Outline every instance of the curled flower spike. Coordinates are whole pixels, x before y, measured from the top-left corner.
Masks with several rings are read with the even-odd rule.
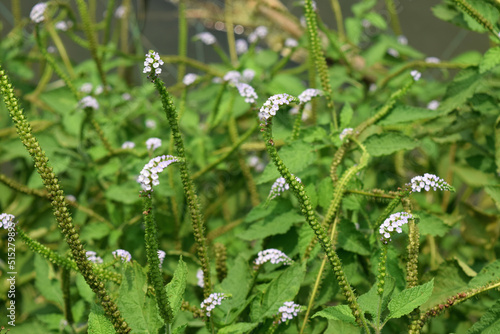
[[[158,253],[159,262],[160,270],[162,267],[162,265],[164,261],[166,254],[164,251],[160,250],[158,250],[157,255]]]
[[[101,264],[103,263],[103,259],[98,256],[97,256],[96,252],[92,251],[87,251],[86,254],[87,259],[91,262],[92,262],[96,264]]]
[[[297,101],[297,99],[289,94],[283,93],[284,94],[279,94],[271,96],[263,105],[260,110],[259,115],[259,119],[262,121],[266,121],[270,118],[276,115],[276,113],[282,105]]]
[[[321,90],[309,88],[302,92],[298,97],[299,100],[301,104],[307,103],[307,102],[311,101],[312,98],[318,96],[322,96],[323,94],[323,92]]]
[[[44,3],[39,3],[35,5],[32,9],[30,13],[30,18],[33,22],[37,23],[40,23],[44,21],[45,19],[45,12],[47,8],[47,3],[43,2]]]
[[[283,306],[280,307],[277,314],[280,318],[278,323],[282,323],[292,319],[297,316],[300,311],[301,307],[300,305],[296,304],[292,301],[287,301],[289,302],[284,302]]]
[[[413,77],[414,81],[418,81],[421,77],[421,73],[419,71],[415,70],[414,70],[410,72],[411,76]]]
[[[94,97],[90,96],[86,96],[79,101],[79,107],[83,109],[87,108],[91,108],[95,110],[97,110],[99,109],[99,105],[97,101]]]
[[[164,64],[164,63],[161,59],[158,53],[153,51],[154,50],[150,50],[148,54],[145,55],[144,68],[143,73],[147,73],[156,75],[161,74],[162,70],[159,66]]]
[[[211,295],[202,302],[200,307],[205,311],[207,317],[210,317],[211,312],[217,305],[221,305],[222,300],[227,299],[229,296],[223,293],[212,293]]]
[[[454,191],[454,188],[442,179],[433,174],[426,173],[422,176],[417,176],[411,179],[410,184],[411,188],[412,188],[411,192],[420,192],[421,190],[428,191],[432,188],[435,192],[436,190],[449,191]]]
[[[404,212],[399,212],[391,215],[383,222],[379,229],[379,232],[382,236],[381,241],[386,244],[391,240],[391,234],[395,231],[398,233],[402,233],[401,226],[408,223],[408,219],[413,219],[413,217],[410,213]]]
[[[14,223],[15,216],[11,214],[3,213],[0,216],[0,227],[2,227],[5,229],[7,229],[13,225]]]
[[[122,249],[118,249],[118,250],[112,252],[114,258],[119,258],[123,261],[121,262],[130,262],[131,260],[131,254],[127,251]]]
[[[202,268],[198,269],[196,276],[198,280],[197,283],[198,286],[202,288],[204,287],[204,276]]]
[[[135,147],[135,143],[130,141],[127,141],[123,143],[121,147],[123,149],[133,149]]]
[[[239,55],[246,53],[248,50],[248,44],[246,40],[242,39],[239,39],[235,41],[235,45],[236,53]]]
[[[283,263],[285,265],[289,265],[293,263],[293,262],[286,254],[279,250],[275,249],[267,249],[259,252],[257,257],[254,261],[256,267],[258,267],[262,265],[267,262],[271,262],[273,264]]]
[[[139,176],[136,181],[140,183],[143,190],[152,192],[152,186],[159,185],[159,181],[158,174],[160,173],[173,162],[177,162],[180,161],[176,157],[169,155],[161,155],[163,156],[158,156],[150,160],[144,167],[141,171]]]
[[[154,137],[147,139],[146,144],[147,149],[149,150],[153,150],[153,151],[160,147],[161,147],[162,143],[161,139]]]
[[[267,200],[269,201],[281,195],[284,191],[289,190],[289,185],[283,177],[279,177],[273,184]],[[301,182],[300,178],[296,177],[294,178],[299,182]]]
[[[196,40],[199,40],[206,45],[211,45],[215,43],[216,43],[216,39],[214,35],[209,32],[203,32],[194,36]]]
[[[185,75],[183,79],[183,84],[187,86],[188,86],[194,83],[198,77],[198,75],[193,73],[189,73]]]
[[[343,141],[345,137],[353,134],[354,132],[353,128],[347,128],[343,129],[343,130],[339,136],[340,140]]]
[[[258,97],[253,87],[245,83],[238,83],[237,82],[236,87],[238,90],[240,95],[245,98],[245,102],[248,103],[255,103],[255,102]]]

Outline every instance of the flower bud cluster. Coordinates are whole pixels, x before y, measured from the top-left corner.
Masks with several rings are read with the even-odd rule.
[[[119,258],[123,261],[121,262],[130,262],[131,260],[131,254],[127,251],[122,249],[118,249],[118,250],[112,252],[114,258]]]
[[[301,104],[307,103],[307,102],[311,101],[312,98],[318,96],[322,96],[323,94],[323,92],[322,91],[317,89],[309,88],[302,92],[298,97],[299,100]]]
[[[199,40],[206,45],[211,45],[216,43],[216,39],[214,35],[209,32],[203,32],[196,35],[195,34],[195,39]]]
[[[419,192],[422,190],[428,191],[432,188],[435,192],[436,190],[449,191],[454,191],[454,188],[450,186],[447,182],[433,174],[426,173],[422,176],[417,176],[411,179],[410,185],[412,189],[411,192]]]
[[[283,177],[279,177],[273,184],[271,188],[271,190],[268,196],[268,201],[269,201],[281,195],[284,191],[289,190],[290,186],[289,185]],[[295,176],[296,181],[301,182],[300,178],[296,177]]]
[[[169,155],[161,155],[163,156],[158,156],[150,160],[144,167],[141,171],[139,176],[137,180],[145,191],[153,191],[152,187],[160,184],[158,174],[160,173],[173,162],[177,162],[180,161],[176,157]]]
[[[259,115],[259,119],[266,122],[270,118],[276,115],[276,113],[282,105],[286,104],[287,106],[290,102],[294,102],[298,99],[288,94],[284,93],[283,94],[279,94],[271,96],[263,105],[260,110]]]
[[[30,13],[30,18],[33,22],[38,23],[42,23],[45,19],[45,14],[47,7],[47,3],[43,2],[35,5],[32,9]]]
[[[3,213],[0,216],[0,227],[4,227],[2,228],[7,229],[10,227],[11,227],[14,222],[15,216],[11,214]]]
[[[196,274],[197,280],[197,285],[202,288],[204,287],[204,277],[203,270],[200,268],[199,268]]]
[[[395,231],[398,233],[402,233],[402,229],[401,226],[408,223],[408,219],[413,219],[413,217],[410,213],[404,212],[399,212],[391,215],[380,225],[379,232],[382,236],[381,240],[385,243],[391,240],[391,234]]]
[[[205,311],[207,317],[210,317],[211,312],[217,305],[221,305],[222,300],[223,300],[229,297],[226,294],[222,293],[212,293],[211,295],[202,302],[200,307]]]
[[[280,317],[279,323],[282,323],[292,319],[297,316],[300,311],[301,307],[300,305],[296,304],[292,301],[287,301],[289,302],[284,302],[283,306],[280,307],[278,312],[278,316]]]
[[[258,96],[255,91],[253,87],[245,83],[236,83],[236,87],[238,90],[240,95],[245,98],[245,102],[248,103],[255,103],[256,99],[258,99]]]
[[[92,251],[87,251],[86,254],[87,259],[91,262],[97,264],[101,264],[103,263],[103,259],[98,256],[97,256],[96,252]]]
[[[289,265],[293,263],[293,262],[286,254],[279,250],[275,249],[267,249],[259,252],[257,257],[254,261],[255,265],[258,267],[262,265],[267,262],[271,262],[273,264],[283,263],[285,265]]]
[[[161,268],[163,263],[166,255],[165,251],[161,250],[158,250],[157,254],[158,254],[159,262],[160,270]]]
[[[164,64],[163,59],[162,61],[158,53],[153,51],[154,50],[150,50],[148,54],[145,55],[144,68],[143,73],[148,73],[156,75],[161,74],[162,70],[159,66]],[[153,70],[154,68],[154,73],[152,72]]]
[[[87,108],[91,108],[95,110],[97,110],[99,109],[99,105],[97,101],[94,97],[90,96],[86,96],[79,101],[79,107],[83,109]]]

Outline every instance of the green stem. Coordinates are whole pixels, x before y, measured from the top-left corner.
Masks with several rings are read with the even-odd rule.
[[[178,6],[178,20],[179,34],[178,49],[179,57],[183,58],[187,58],[187,53],[188,31],[186,13],[186,7],[185,0],[180,0]],[[181,83],[185,75],[186,69],[186,63],[179,63],[178,69],[177,82]]]
[[[225,0],[225,22],[227,34],[228,45],[231,62],[234,67],[237,67],[238,59],[235,46],[235,42],[233,22],[233,5],[232,0]]]
[[[344,27],[343,18],[340,5],[338,1],[339,0],[331,0],[331,6],[334,12],[334,13],[336,20],[337,26],[337,30],[339,37],[340,41],[345,41],[345,32]]]
[[[402,35],[402,30],[400,24],[399,19],[393,0],[385,0],[386,7],[389,13],[392,28],[395,34],[398,36]]]

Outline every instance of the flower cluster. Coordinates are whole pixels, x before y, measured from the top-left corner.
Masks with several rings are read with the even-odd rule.
[[[427,105],[427,109],[432,110],[436,110],[439,106],[440,105],[439,101],[435,100],[431,100]]]
[[[436,57],[427,57],[426,59],[425,57],[425,62],[431,64],[436,64],[440,63],[440,59]]]
[[[309,88],[302,92],[298,97],[299,100],[301,104],[307,103],[307,102],[311,101],[312,98],[318,96],[322,96],[323,94],[323,92],[322,91],[317,89]]]
[[[453,187],[452,187],[446,182],[442,179],[433,174],[426,173],[422,176],[417,176],[412,178],[410,182],[411,188],[412,188],[411,192],[419,192],[422,190],[428,191],[432,188],[435,192],[436,190],[449,191],[454,191]]]
[[[91,108],[95,110],[99,109],[99,105],[97,101],[94,97],[90,96],[86,96],[79,101],[79,107],[83,109],[87,108]]]
[[[404,212],[399,212],[391,215],[382,223],[379,229],[379,232],[382,236],[381,240],[385,243],[391,240],[391,234],[394,230],[398,233],[402,233],[401,226],[408,223],[408,219],[413,219],[413,217],[410,213]]]
[[[154,68],[154,73],[153,74],[157,75],[161,73],[162,69],[158,66],[165,64],[164,63],[161,59],[158,53],[153,51],[154,50],[150,50],[148,54],[145,55],[144,68],[143,73],[152,73],[152,68],[153,70]]]
[[[121,262],[130,262],[131,260],[131,254],[127,251],[122,249],[118,249],[118,250],[112,252],[114,258],[119,258],[123,261]]]
[[[205,310],[206,316],[209,317],[211,312],[215,307],[216,306],[221,304],[222,300],[223,300],[229,297],[226,294],[222,293],[212,293],[211,295],[202,302],[200,307],[204,310]]]
[[[183,79],[183,84],[187,86],[188,86],[194,83],[198,77],[198,75],[193,73],[189,73],[185,75]]]
[[[92,251],[87,251],[86,254],[87,259],[91,262],[97,264],[101,264],[103,263],[103,259],[98,256],[97,256],[96,252]]]
[[[420,72],[416,70],[412,70],[410,73],[414,80],[414,81],[418,81],[421,77],[421,73]]]
[[[123,149],[133,149],[135,147],[135,143],[130,141],[127,141],[123,143],[121,147]]]
[[[255,102],[258,97],[253,87],[245,83],[238,83],[237,82],[236,87],[238,90],[240,95],[245,98],[245,102],[250,103],[255,103]]]
[[[242,39],[239,39],[235,41],[235,45],[236,53],[239,55],[243,54],[248,51],[248,44],[246,40]]]
[[[197,285],[202,288],[204,287],[204,274],[202,269],[200,267],[197,272],[196,274],[197,280],[198,278]]]
[[[284,43],[285,47],[292,48],[294,48],[298,46],[298,44],[297,40],[296,40],[292,38],[287,38]]]
[[[10,214],[2,213],[0,216],[0,227],[4,227],[2,228],[7,229],[13,224],[15,217],[15,216]]]
[[[149,150],[153,150],[153,151],[162,146],[162,140],[158,138],[154,137],[151,138],[147,139],[146,144],[147,149]]]
[[[45,12],[47,8],[47,3],[43,2],[44,3],[39,3],[35,5],[32,9],[30,13],[30,18],[33,22],[37,23],[40,23],[44,21],[45,19]]]
[[[161,250],[158,250],[157,255],[158,253],[159,263],[160,261],[159,266],[161,270],[162,266],[162,265],[164,261],[166,255],[165,251]]]
[[[266,37],[268,32],[268,29],[264,26],[260,26],[256,28],[255,31],[250,34],[249,33],[248,40],[251,44],[252,43],[256,42],[259,38],[262,39]]]
[[[257,257],[254,261],[254,262],[257,267],[262,265],[267,262],[271,262],[273,264],[283,263],[285,265],[289,265],[293,262],[286,254],[279,250],[275,249],[267,249],[259,252]]]
[[[216,43],[216,39],[214,35],[208,32],[203,32],[196,35],[195,34],[195,39],[199,40],[206,45],[211,45],[215,43]]]
[[[354,133],[354,129],[352,128],[345,128],[345,130],[344,128],[339,136],[339,137],[342,142],[346,136],[351,135]]]
[[[223,78],[223,81],[227,81],[231,84],[235,85],[239,83],[248,83],[253,79],[255,75],[255,71],[251,69],[245,69],[241,74],[237,71],[233,70],[226,73]]]
[[[150,119],[146,119],[145,122],[145,126],[150,129],[155,129],[157,126],[157,124],[155,120]],[[161,143],[161,141],[159,142]],[[159,145],[161,146],[161,144]]]
[[[114,15],[116,18],[121,19],[125,17],[127,13],[127,8],[125,6],[121,5],[115,10]]]
[[[259,115],[259,119],[262,121],[266,121],[270,118],[276,115],[276,113],[281,105],[287,104],[287,106],[290,102],[294,102],[298,99],[288,94],[284,93],[283,94],[279,94],[271,96],[263,105],[260,110]]]
[[[283,177],[279,177],[273,184],[271,188],[271,190],[268,196],[268,201],[269,201],[281,195],[284,191],[289,190],[289,185]],[[301,182],[300,178],[296,177],[294,178],[299,182]]]
[[[158,156],[150,160],[144,167],[141,171],[139,176],[137,179],[144,191],[153,191],[152,186],[159,185],[159,181],[158,174],[160,173],[173,162],[178,162],[178,159],[176,157],[169,155],[161,155],[163,156]]]
[[[71,21],[58,21],[54,26],[56,30],[65,31],[66,31],[73,26],[73,22]]]
[[[280,319],[278,323],[282,323],[292,319],[297,316],[300,311],[301,307],[300,305],[296,304],[292,301],[287,301],[289,302],[284,302],[283,306],[280,307],[277,314]]]

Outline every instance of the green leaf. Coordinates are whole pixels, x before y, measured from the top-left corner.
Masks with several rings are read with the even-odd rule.
[[[389,155],[398,151],[405,150],[410,150],[418,146],[418,143],[411,138],[406,136],[399,133],[386,133],[378,135],[377,134],[370,136],[364,143],[369,154],[373,156],[380,156]]]
[[[94,303],[92,303],[88,321],[88,334],[115,334],[116,332],[110,320],[106,318],[102,309]]]
[[[497,260],[484,266],[481,270],[476,276],[472,278],[468,284],[469,288],[477,288],[485,285],[493,281],[497,281],[500,277],[500,260]]]
[[[57,280],[51,278],[55,276],[48,262],[38,254],[36,253],[34,258],[35,274],[35,286],[46,299],[53,302],[62,307],[64,304],[63,297],[60,282]]]
[[[375,0],[363,0],[365,1],[360,1],[355,4],[352,5],[351,9],[355,16],[357,17],[361,17],[368,13],[376,4],[378,2]]]
[[[81,230],[81,239],[85,241],[88,241],[100,239],[110,234],[110,226],[104,223],[92,223],[90,224],[84,225]]]
[[[343,129],[349,127],[350,123],[352,119],[353,114],[353,110],[350,104],[349,103],[345,103],[341,111],[340,116],[340,128]]]
[[[362,31],[363,33],[362,26],[360,20],[356,18],[349,17],[344,20],[345,23],[346,33],[350,41],[351,41],[355,44],[358,44],[361,38]]]
[[[493,186],[488,186],[484,188],[486,193],[493,199],[498,209],[500,210],[500,185],[491,185]]]
[[[105,195],[108,199],[112,200],[126,204],[134,204],[140,200],[139,195],[140,187],[138,187],[137,182],[129,181],[121,184],[114,184],[110,185],[108,189],[105,191]]]
[[[500,47],[496,46],[498,47],[491,48],[486,52],[479,66],[479,73],[484,73],[490,70],[500,64]]]
[[[186,263],[182,259],[182,255],[180,258],[172,279],[167,285],[166,290],[167,294],[173,313],[173,317],[175,318],[182,304],[184,293],[186,287],[187,275],[187,267]]]
[[[495,139],[495,162],[497,169],[496,171],[499,176],[500,174],[500,115],[496,120],[494,129]]]
[[[256,327],[257,327],[258,323],[235,323],[237,324],[230,325],[226,327],[222,328],[217,332],[220,334],[233,334],[248,333],[254,329]]]
[[[394,107],[390,113],[380,121],[376,124],[381,125],[390,125],[403,123],[432,118],[439,116],[439,112],[423,108],[405,105],[398,105]]]
[[[188,324],[183,324],[185,325],[182,325],[173,329],[172,334],[179,334],[184,333],[185,329],[186,329]]]
[[[472,7],[489,22],[494,24],[498,21],[499,17],[499,13],[495,6],[485,1],[481,0],[467,0],[467,3]],[[476,21],[473,17],[468,14],[464,12],[463,17],[469,28],[474,31],[481,32],[488,32],[489,30],[483,26],[483,25]]]
[[[478,71],[478,67],[470,67],[459,72],[448,86],[444,99],[439,108],[442,112],[447,113],[463,105],[467,100],[473,96],[482,81],[482,75]]]
[[[368,312],[375,319],[379,311],[380,306],[380,312],[384,312],[391,297],[395,287],[395,279],[390,276],[386,276],[385,280],[384,291],[382,297],[382,302],[379,306],[378,283],[378,279],[373,285],[369,291],[363,295],[359,296],[358,301],[361,308],[365,313]]]
[[[370,12],[365,15],[365,19],[369,21],[373,26],[379,29],[384,30],[387,28],[387,24],[385,19],[379,14],[374,12]]]
[[[146,296],[147,288],[147,278],[143,268],[136,263],[132,262],[123,264],[122,277],[122,282],[119,288],[118,293],[117,305],[121,311],[122,315],[132,329],[134,333],[157,333],[159,328],[163,326],[163,322],[160,317],[154,299]]]
[[[251,240],[262,239],[272,235],[281,234],[285,233],[296,223],[302,222],[306,219],[301,215],[293,211],[289,211],[277,216],[269,216],[262,220],[254,223],[245,231],[237,236],[244,240]]]
[[[315,155],[313,151],[314,148],[308,143],[298,140],[289,145],[282,147],[279,151],[279,155],[290,172],[300,177],[298,174],[300,172],[313,163],[315,159]],[[261,184],[267,182],[274,181],[281,176],[274,164],[271,161],[266,167],[261,176],[256,181],[257,184]]]
[[[478,169],[471,167],[467,165],[460,165],[456,164],[453,168],[456,174],[463,182],[472,187],[483,187],[489,185],[495,185],[497,182],[493,173],[486,173]]]
[[[347,323],[356,324],[355,318],[349,306],[345,305],[338,305],[336,306],[328,307],[314,314],[311,318],[321,317],[332,320],[340,320]]]
[[[450,230],[450,226],[444,223],[444,221],[439,218],[424,211],[415,211],[414,213],[420,217],[420,219],[418,223],[419,231],[421,235],[429,235],[442,237]]]
[[[395,318],[399,318],[404,315],[408,314],[416,308],[420,306],[427,301],[430,297],[432,293],[434,286],[434,278],[432,280],[422,285],[417,286],[409,289],[404,290],[392,298],[388,306],[390,313],[388,316],[388,319]]]
[[[345,250],[362,255],[366,256],[370,255],[371,252],[368,240],[366,239],[360,231],[356,229],[355,225],[351,222],[347,220],[343,220],[339,227],[340,232],[338,235],[338,242],[339,246]]]
[[[434,306],[437,304],[442,302],[459,291],[464,291],[467,287],[467,283],[470,279],[456,261],[449,261],[441,264],[437,271],[430,272],[426,275],[424,275],[423,279],[434,277],[434,289],[432,295],[427,302],[421,308],[426,309]]]
[[[292,95],[297,96],[302,93],[305,89],[305,87],[301,80],[297,76],[286,74],[279,74],[274,76],[267,86],[268,93],[273,95],[285,92]]]
[[[89,303],[93,303],[94,299],[96,298],[94,293],[87,283],[86,282],[82,275],[77,275],[76,278],[76,286],[79,293],[83,300],[84,300]]]
[[[489,307],[487,311],[483,315],[478,322],[475,323],[465,334],[495,334],[500,333],[500,300],[497,300],[493,306]]]

